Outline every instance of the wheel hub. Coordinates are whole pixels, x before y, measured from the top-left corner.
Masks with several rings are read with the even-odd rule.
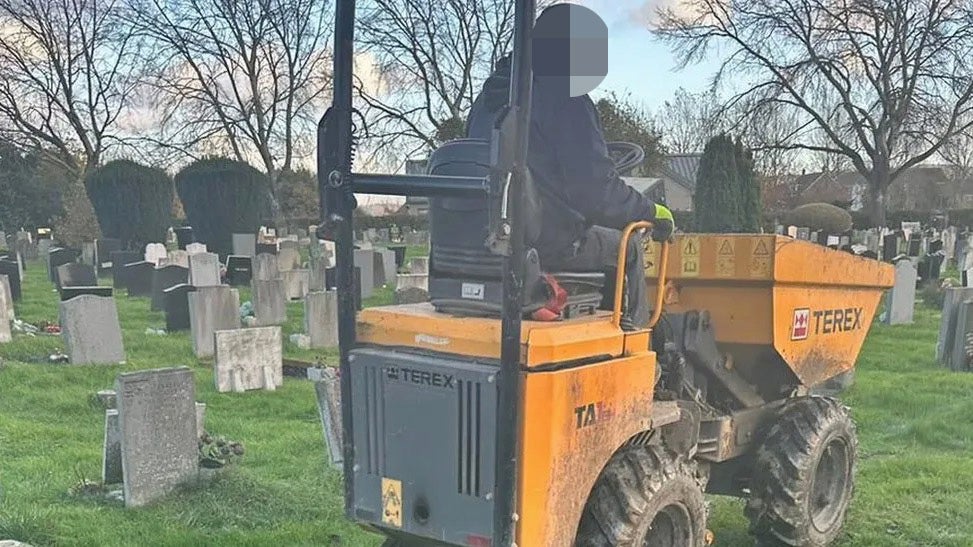
[[[840,520],[849,497],[848,486],[851,470],[851,458],[849,453],[850,449],[844,439],[834,438],[826,445],[820,456],[815,472],[810,492],[809,507],[812,524],[819,532],[824,533],[831,529]]]

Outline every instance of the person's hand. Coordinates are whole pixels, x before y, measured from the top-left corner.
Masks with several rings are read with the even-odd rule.
[[[656,204],[655,218],[653,220],[654,226],[652,232],[652,239],[657,242],[671,241],[675,229],[675,225],[672,213],[668,208],[660,204]]]

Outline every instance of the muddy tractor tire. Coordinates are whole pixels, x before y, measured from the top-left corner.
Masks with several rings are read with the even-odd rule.
[[[661,447],[635,447],[622,450],[611,459],[600,475],[585,506],[575,543],[575,547],[697,547],[703,545],[705,536],[706,510],[702,481],[694,463],[667,451]]]
[[[855,469],[857,460],[857,441],[855,425],[845,406],[831,398],[812,396],[795,399],[785,404],[757,452],[750,487],[750,496],[745,511],[751,523],[750,530],[760,545],[784,545],[801,547],[830,545],[841,533],[853,494]]]

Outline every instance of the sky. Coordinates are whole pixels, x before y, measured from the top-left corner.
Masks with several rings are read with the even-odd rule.
[[[654,112],[681,87],[693,92],[706,91],[717,68],[712,60],[677,71],[676,60],[667,47],[654,37],[648,29],[649,18],[665,0],[576,0],[594,11],[607,23],[609,30],[609,72],[605,81],[595,93],[613,91],[623,93],[628,92]]]

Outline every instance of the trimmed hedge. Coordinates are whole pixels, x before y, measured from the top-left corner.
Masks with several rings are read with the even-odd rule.
[[[784,215],[785,224],[809,228],[813,230],[822,230],[831,234],[844,233],[852,229],[853,223],[852,216],[845,210],[827,203],[812,203],[798,207]]]
[[[224,256],[232,252],[232,233],[256,233],[268,207],[269,180],[266,175],[246,163],[224,158],[207,158],[192,163],[177,174],[175,178],[177,192],[185,210],[188,223],[193,229],[196,240],[207,244],[209,250]]]
[[[102,235],[121,240],[123,249],[139,249],[148,243],[164,241],[166,231],[172,222],[173,182],[165,171],[126,160],[117,160],[106,164],[88,175],[85,181],[85,190],[92,204]]]

